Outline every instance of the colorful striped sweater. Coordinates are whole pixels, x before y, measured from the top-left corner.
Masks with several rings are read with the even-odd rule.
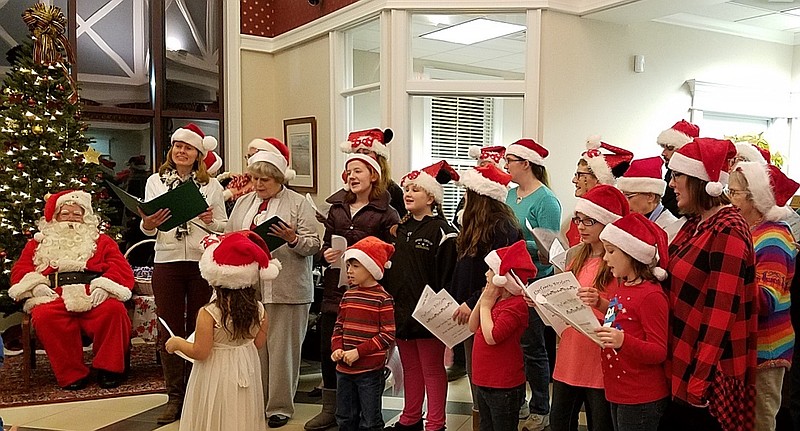
[[[758,344],[758,368],[790,367],[795,337],[790,318],[790,286],[795,270],[795,261],[798,250],[788,226],[782,222],[765,222],[751,229],[756,257],[756,281],[759,288]]]
[[[348,374],[356,374],[383,369],[388,349],[393,345],[395,338],[394,306],[393,299],[380,284],[369,287],[358,287],[347,290],[342,297],[331,341],[331,352],[341,349],[347,351],[354,349],[358,350],[359,358],[350,367],[342,361],[337,362],[337,371]]]

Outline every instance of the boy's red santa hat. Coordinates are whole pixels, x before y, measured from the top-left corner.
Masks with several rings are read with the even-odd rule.
[[[699,137],[699,127],[691,123],[684,120],[680,120],[671,127],[661,132],[657,138],[657,144],[666,147],[672,147],[676,150],[681,148],[695,138]]]
[[[653,193],[663,197],[667,186],[667,182],[663,180],[662,168],[664,160],[660,157],[652,157],[648,158],[633,160],[629,168],[622,177],[617,180],[617,186],[623,193]]]
[[[589,168],[601,184],[614,184],[617,178],[624,174],[633,158],[633,153],[622,148],[611,145],[601,141],[598,135],[587,137],[586,146],[587,150],[580,157],[587,162]],[[603,153],[601,149],[608,151]]]
[[[207,153],[217,148],[217,140],[212,136],[206,136],[202,130],[198,126],[193,123],[190,123],[185,126],[174,131],[171,137],[171,143],[178,141],[186,143],[196,148],[202,155],[201,159],[206,157]]]
[[[777,221],[784,220],[792,210],[785,206],[800,187],[798,183],[785,175],[780,169],[773,165],[765,165],[758,162],[738,162],[734,169],[742,173],[746,179],[753,204],[767,221]]]
[[[639,213],[631,213],[605,226],[599,237],[601,240],[609,242],[623,251],[634,259],[646,265],[651,268],[654,276],[660,281],[665,280],[667,275],[666,268],[668,261],[668,240],[665,231],[660,227]]]
[[[222,158],[214,151],[209,151],[203,161],[206,167],[207,172],[212,176],[217,173],[222,166]]]
[[[592,188],[577,200],[575,209],[575,213],[579,212],[593,219],[602,224],[607,225],[616,221],[630,213],[629,204],[623,193],[613,186],[603,184],[599,184]]]
[[[412,171],[407,174],[401,179],[400,186],[404,188],[408,185],[415,184],[424,189],[432,196],[437,203],[442,203],[444,196],[443,184],[447,184],[451,181],[458,181],[460,176],[446,161],[442,160],[422,169]]]
[[[55,214],[61,206],[69,203],[79,205],[84,211],[84,216],[87,215],[93,214],[91,203],[91,195],[86,192],[78,190],[66,190],[47,196],[44,211],[44,217],[47,222],[51,222],[54,220]]]
[[[387,146],[393,138],[393,131],[388,128],[384,130],[375,128],[365,130],[350,132],[346,141],[340,144],[340,149],[346,153],[354,153],[361,149],[365,149],[373,152],[386,158],[389,156],[389,151]]]
[[[539,166],[544,166],[544,160],[549,154],[548,150],[533,140],[534,139],[523,138],[511,144],[507,149],[505,154],[511,154],[521,158]]]
[[[486,146],[482,147],[478,146],[470,146],[468,150],[468,154],[471,158],[481,161],[479,162],[487,161],[502,167],[505,165],[504,156],[506,152],[506,148],[502,146]]]
[[[355,153],[348,156],[345,162],[345,168],[342,174],[342,179],[344,184],[343,188],[348,191],[350,189],[348,181],[348,176],[347,172],[348,166],[351,162],[357,160],[362,162],[366,164],[377,174],[380,179],[382,172],[380,166],[375,159],[368,155],[359,153]]]
[[[205,238],[203,243],[206,248],[199,262],[200,271],[202,276],[211,286],[230,289],[259,288],[261,280],[274,280],[281,269],[281,264],[277,259],[273,259],[265,242],[259,235],[251,231],[237,231],[217,237],[211,236]]]
[[[533,279],[537,274],[537,268],[533,263],[524,240],[520,240],[509,246],[494,250],[487,254],[484,261],[495,274],[492,279],[492,283],[497,286],[503,287],[514,295],[522,295],[529,279]]]
[[[367,236],[351,246],[343,253],[342,258],[345,263],[349,260],[354,259],[360,262],[369,272],[375,280],[381,280],[385,270],[391,267],[391,258],[395,250],[394,246],[383,241],[373,236]]]
[[[726,170],[728,166],[728,161],[736,156],[736,149],[731,141],[712,138],[696,138],[676,152],[670,157],[669,169],[706,181],[705,190],[707,194],[713,197],[719,197],[728,181],[728,174]]]
[[[248,167],[257,162],[265,162],[274,166],[283,174],[285,183],[295,178],[297,172],[289,167],[289,163],[290,155],[288,147],[282,142],[275,138],[266,138],[262,139],[256,138],[248,146],[258,148],[257,152],[248,158],[247,163]]]
[[[489,197],[505,203],[508,193],[511,176],[493,164],[489,164],[484,166],[479,166],[459,172],[460,177],[459,184],[481,195]]]
[[[769,150],[759,147],[756,145],[746,141],[744,142],[738,142],[734,143],[737,152],[736,156],[747,162],[757,162],[763,165],[771,164],[771,155]]]

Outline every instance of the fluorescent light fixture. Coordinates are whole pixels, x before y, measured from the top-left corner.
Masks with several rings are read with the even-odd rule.
[[[491,20],[484,18],[478,18],[449,27],[421,35],[419,36],[424,38],[444,41],[466,45],[471,45],[480,42],[527,30],[525,26],[498,21]]]

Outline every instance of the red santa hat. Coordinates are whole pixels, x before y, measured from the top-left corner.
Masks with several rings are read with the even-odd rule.
[[[736,157],[747,162],[758,162],[764,165],[771,164],[771,155],[769,150],[759,147],[756,145],[746,141],[744,142],[738,142],[734,143],[736,150]]]
[[[55,214],[61,206],[69,203],[79,205],[84,211],[84,216],[93,214],[91,203],[91,195],[86,192],[78,190],[66,190],[47,196],[44,211],[44,217],[47,222],[51,222],[54,220]]]
[[[676,150],[681,148],[695,138],[699,137],[699,127],[684,120],[680,120],[674,124],[671,128],[665,130],[660,133],[657,138],[657,144],[661,146],[674,148]]]
[[[728,180],[728,174],[726,170],[728,166],[728,160],[734,158],[737,150],[731,141],[712,138],[696,138],[691,142],[687,144],[671,156],[669,164],[670,169],[708,182],[705,187],[706,193],[714,197],[720,196]]]
[[[495,274],[492,279],[492,283],[497,286],[503,287],[514,295],[522,295],[529,279],[533,279],[537,274],[537,269],[532,260],[524,240],[520,240],[509,246],[494,250],[487,254],[484,261]]]
[[[631,213],[610,224],[606,225],[599,236],[601,240],[609,242],[623,251],[634,259],[648,266],[659,281],[665,280],[667,275],[666,268],[668,261],[668,239],[664,230],[641,214]]]
[[[780,169],[773,165],[765,165],[759,162],[740,162],[736,165],[735,170],[741,172],[746,178],[753,203],[757,210],[764,215],[764,219],[770,221],[779,221],[785,219],[791,210],[785,206],[800,187],[798,183],[785,175]]]
[[[540,166],[544,166],[544,160],[549,154],[548,150],[533,140],[534,139],[523,138],[511,144],[506,151],[507,154],[511,154]]]
[[[633,160],[629,168],[622,177],[617,180],[617,186],[623,193],[652,193],[663,196],[667,187],[667,183],[663,179],[662,171],[663,161],[662,157],[652,157],[648,158]]]
[[[599,136],[595,135],[587,138],[586,145],[587,150],[582,154],[581,158],[586,161],[592,172],[601,184],[615,184],[616,178],[620,177],[627,169],[633,157],[633,153],[622,148],[611,145],[601,141]],[[601,148],[606,150],[606,153],[600,151]]]
[[[484,166],[479,166],[459,172],[460,177],[459,184],[477,193],[497,200],[501,202],[505,203],[508,193],[511,176],[493,164],[488,164]]]
[[[611,185],[599,184],[592,188],[577,200],[575,211],[576,213],[580,212],[604,225],[610,224],[618,220],[622,217],[630,213],[629,203],[621,191]]]
[[[367,236],[349,247],[343,254],[343,261],[346,262],[351,259],[357,260],[368,270],[375,280],[381,280],[385,270],[391,267],[391,258],[395,250],[394,246],[383,241],[373,236]]]
[[[366,130],[350,132],[346,141],[341,143],[339,148],[346,153],[354,153],[361,149],[365,149],[373,152],[386,158],[389,156],[389,151],[387,146],[393,138],[393,131],[390,129],[381,130],[376,128]]]
[[[426,190],[430,194],[432,195],[437,203],[442,203],[444,198],[444,191],[442,185],[450,182],[459,180],[459,175],[444,159],[434,164],[419,170],[412,171],[405,175],[401,180],[400,185],[404,188],[408,185],[415,184]]]
[[[350,163],[355,160],[358,160],[363,162],[372,168],[377,174],[380,179],[382,173],[380,166],[376,160],[368,155],[364,154],[356,153],[348,156],[345,162],[345,167],[342,173],[342,179],[344,184],[343,188],[349,191],[349,185],[347,179],[347,168]]]
[[[259,235],[251,231],[237,231],[217,237],[211,236],[205,238],[203,243],[206,248],[199,262],[199,267],[202,277],[212,286],[230,289],[243,289],[253,287],[260,288],[260,280],[272,280],[276,278],[281,268],[281,264],[277,259],[273,259],[265,242]]]
[[[289,161],[290,155],[288,147],[282,142],[275,138],[263,138],[265,139],[256,138],[251,141],[248,148],[256,148],[259,150],[247,160],[248,167],[257,162],[266,162],[276,167],[283,175],[286,182],[295,178],[296,172],[289,167]]]
[[[479,162],[487,161],[502,167],[505,165],[504,156],[506,152],[506,148],[502,146],[487,146],[483,147],[477,146],[470,146],[468,150],[468,154],[471,158],[481,161]]]
[[[222,160],[220,156],[214,151],[209,151],[203,161],[206,167],[207,172],[211,175],[216,174],[222,166]]]
[[[185,126],[174,131],[171,137],[171,143],[178,141],[186,143],[196,148],[202,155],[204,159],[208,152],[217,148],[217,139],[211,136],[206,136],[202,130],[198,126],[193,123],[190,123]]]

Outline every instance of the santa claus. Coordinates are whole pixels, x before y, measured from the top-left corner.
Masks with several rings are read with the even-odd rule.
[[[19,259],[12,268],[9,295],[17,301],[25,300],[24,310],[32,315],[32,320],[37,336],[44,347],[59,385],[68,390],[83,389],[87,384],[90,371],[83,360],[82,333],[92,338],[94,355],[92,366],[97,372],[99,385],[104,388],[117,387],[124,379],[125,355],[129,348],[131,324],[123,302],[129,299],[134,282],[132,270],[113,239],[99,232],[99,219],[92,211],[90,195],[86,192],[70,190],[51,195],[47,200],[43,217],[38,224],[39,232],[26,245]]]

